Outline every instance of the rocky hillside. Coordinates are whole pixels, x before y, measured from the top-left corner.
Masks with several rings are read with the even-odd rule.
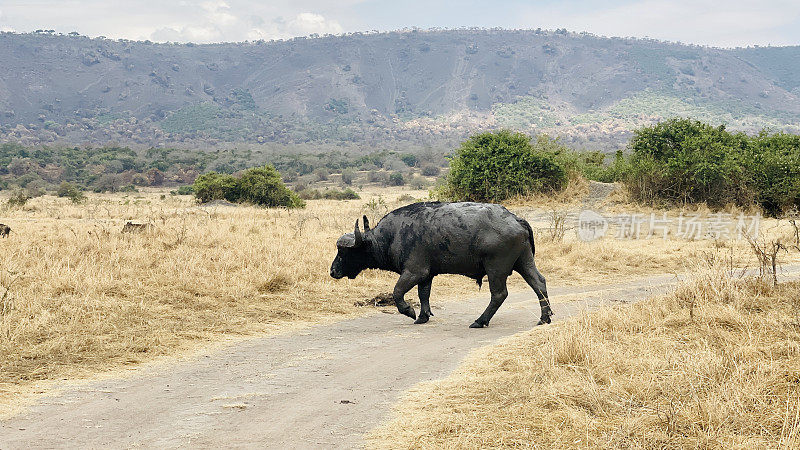
[[[0,33],[0,140],[27,144],[105,142],[152,146],[186,143],[212,146],[227,142],[278,143],[338,142],[345,143],[410,142],[427,145],[461,137],[474,130],[501,127],[562,135],[566,141],[593,148],[617,149],[633,127],[674,115],[690,115],[751,132],[764,126],[795,131],[800,120],[800,47],[726,50],[634,39],[604,38],[560,31],[453,30],[400,32],[293,39],[289,41],[195,45],[161,44],[45,34]]]

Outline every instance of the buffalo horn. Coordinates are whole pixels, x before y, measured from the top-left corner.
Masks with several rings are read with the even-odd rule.
[[[354,246],[357,247],[361,246],[363,242],[363,239],[362,234],[359,228],[358,222],[358,218],[355,223],[355,227],[354,231],[355,241]]]

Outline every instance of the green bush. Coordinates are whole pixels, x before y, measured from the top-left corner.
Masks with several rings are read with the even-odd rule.
[[[800,204],[800,136],[782,133],[770,134],[764,131],[753,137],[740,133],[731,133],[722,126],[713,126],[692,119],[673,119],[636,130],[630,144],[631,154],[627,162],[619,165],[624,173],[620,178],[624,180],[635,199],[651,203],[660,201],[685,203],[706,202],[714,207],[732,203],[742,206],[760,205],[767,214],[774,215]]]
[[[327,190],[323,193],[324,198],[328,199],[341,200],[347,200],[360,199],[360,197],[352,188],[347,188],[341,191],[335,189]]]
[[[56,196],[64,198],[69,198],[72,202],[76,204],[81,203],[86,200],[86,196],[78,187],[71,183],[65,181],[61,183],[58,187],[56,191]]]
[[[285,186],[277,170],[271,164],[266,166],[248,169],[238,178],[228,175],[211,172],[202,175],[197,178],[193,186],[194,194],[198,201],[202,203],[214,200],[226,200],[232,202],[244,202],[262,206],[272,207],[283,206],[291,208],[301,208],[305,206],[303,200]]]
[[[285,186],[277,170],[271,165],[266,165],[262,167],[253,168],[246,170],[238,180],[238,190],[241,196],[239,200],[250,203],[263,206],[272,207],[283,206],[291,208],[301,208],[306,205],[297,195]]]
[[[317,189],[304,188],[297,191],[297,194],[301,200],[315,200],[323,198],[322,192]]]
[[[749,180],[757,201],[767,214],[776,215],[793,207],[800,207],[800,136],[783,133],[771,134],[763,132],[751,139],[745,167],[751,167]]]
[[[360,199],[360,196],[355,191],[350,188],[347,188],[341,191],[334,189],[327,189],[323,192],[317,189],[311,189],[305,188],[297,192],[297,194],[301,199],[306,200],[328,199],[339,200],[345,200]]]
[[[742,163],[749,144],[747,136],[742,133],[731,134],[722,126],[715,127],[695,120],[685,119],[671,119],[651,127],[636,129],[629,145],[631,150],[629,173],[626,180],[630,191],[636,199],[649,202],[659,199],[682,202],[704,202],[718,206],[729,203],[744,204],[752,201],[752,192],[747,183],[747,170]]]
[[[566,186],[568,178],[567,171],[562,160],[566,160],[565,148],[553,140],[546,137],[538,138],[535,146],[531,144],[531,138],[524,134],[503,130],[496,132],[488,132],[476,135],[463,142],[450,163],[450,171],[437,193],[439,197],[459,201],[482,201],[497,202],[516,195],[528,195],[535,192],[549,192],[561,190]]]
[[[415,167],[419,164],[419,160],[417,156],[413,154],[409,153],[407,153],[400,155],[400,157],[401,161],[406,165],[410,167]]]
[[[402,173],[398,172],[394,172],[389,176],[388,180],[388,184],[391,186],[401,186],[405,185],[405,179]]]
[[[428,164],[423,167],[421,173],[425,176],[438,176],[440,173],[440,168],[432,164]]]
[[[198,176],[193,185],[194,195],[199,202],[204,203],[215,200],[219,200],[223,199],[232,202],[238,202],[241,196],[239,190],[238,180],[231,175],[210,172]]]

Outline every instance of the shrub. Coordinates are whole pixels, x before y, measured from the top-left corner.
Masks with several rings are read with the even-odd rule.
[[[800,207],[800,136],[783,133],[769,134],[763,131],[751,139],[745,167],[750,167],[749,181],[755,194],[756,200],[768,215],[777,215],[794,207]]]
[[[420,176],[413,176],[409,182],[410,183],[408,183],[411,188],[419,190],[427,188],[429,185],[428,181],[424,178]]]
[[[732,203],[745,207],[755,204],[760,205],[766,214],[775,215],[794,207],[800,207],[800,136],[781,133],[771,134],[765,131],[751,137],[741,133],[730,133],[722,126],[715,127],[695,120],[685,119],[672,119],[653,126],[637,129],[629,145],[632,152],[627,161],[619,155],[612,166],[607,169],[607,174],[625,182],[634,198],[646,202],[706,202],[714,207]]]
[[[531,138],[524,134],[504,130],[496,132],[486,132],[471,137],[461,144],[450,164],[450,171],[438,192],[439,197],[459,201],[484,201],[497,202],[516,195],[527,195],[534,192],[547,192],[562,190],[567,184],[567,171],[558,160],[559,155],[550,148],[555,146],[555,141],[545,138],[538,140],[536,148],[531,144]]]
[[[352,188],[348,188],[341,191],[335,190],[337,189],[326,190],[323,195],[325,199],[343,200],[347,200],[360,199],[360,197]]]
[[[271,165],[267,165],[262,167],[253,168],[246,170],[238,180],[238,190],[241,196],[239,200],[262,206],[272,207],[283,206],[291,208],[301,208],[305,206],[304,202],[295,194],[286,187],[276,169]]]
[[[231,175],[210,172],[201,175],[196,179],[193,185],[194,195],[199,202],[204,203],[214,200],[224,199],[228,201],[235,202],[239,200],[240,196],[238,183],[236,178]]]
[[[413,154],[407,153],[400,156],[401,161],[406,165],[410,167],[415,167],[418,165],[419,161],[418,157]]]
[[[58,187],[56,191],[56,196],[64,198],[68,198],[74,203],[80,203],[86,200],[86,195],[75,185],[71,183],[64,181]]]
[[[389,176],[388,180],[388,184],[391,186],[401,186],[405,185],[405,180],[402,173],[398,172],[394,172]]]
[[[270,207],[283,206],[291,208],[301,208],[305,206],[303,200],[285,186],[277,170],[271,165],[248,169],[238,178],[231,175],[227,175],[210,172],[197,177],[193,186],[195,196],[202,204],[209,201],[222,199],[232,202],[247,202],[257,205]]]
[[[179,195],[190,195],[194,193],[194,187],[191,185],[184,185],[186,186],[181,186],[177,189],[176,194]]]
[[[305,188],[298,191],[297,190],[297,194],[300,199],[307,200],[314,200],[323,198],[322,193],[317,189],[313,189]]]
[[[27,184],[25,189],[27,194],[28,198],[34,198],[42,196],[46,194],[46,187],[47,185],[45,181],[40,179],[35,180]]]
[[[8,200],[6,204],[10,207],[20,207],[25,205],[29,199],[28,195],[24,191],[20,189],[21,190],[16,190]]]
[[[428,164],[423,167],[421,173],[425,176],[439,176],[440,172],[440,168],[432,164]]]
[[[352,184],[355,177],[355,173],[356,172],[351,169],[347,169],[343,170],[341,175],[342,183],[348,186]]]
[[[742,158],[747,153],[748,139],[743,133],[732,134],[722,126],[715,127],[695,120],[685,119],[671,119],[651,127],[636,129],[629,145],[632,152],[626,182],[632,195],[642,201],[651,202],[657,199],[682,202],[705,202],[717,206],[732,202],[744,205],[752,200],[752,193],[747,184],[747,177]]]
[[[360,199],[360,196],[352,189],[348,188],[341,191],[334,189],[327,189],[323,192],[317,189],[307,189],[307,188],[297,192],[297,194],[301,199],[308,200],[324,199],[343,200]]]

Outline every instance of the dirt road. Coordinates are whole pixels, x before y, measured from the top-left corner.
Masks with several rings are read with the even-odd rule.
[[[384,418],[402,391],[421,381],[445,377],[474,348],[493,343],[498,339],[530,328],[539,318],[539,306],[532,291],[511,294],[488,328],[475,330],[467,328],[488,303],[488,291],[473,300],[448,303],[436,309],[434,286],[434,318],[426,325],[413,325],[408,318],[395,314],[376,314],[331,325],[312,327],[296,333],[243,341],[190,361],[158,365],[137,371],[134,376],[66,388],[61,394],[44,398],[23,414],[0,423],[0,448],[172,448],[177,447],[316,448],[349,448],[362,446],[361,436]],[[586,309],[642,299],[658,291],[667,290],[677,282],[676,276],[665,275],[614,285],[550,289],[557,320],[563,320]]]

